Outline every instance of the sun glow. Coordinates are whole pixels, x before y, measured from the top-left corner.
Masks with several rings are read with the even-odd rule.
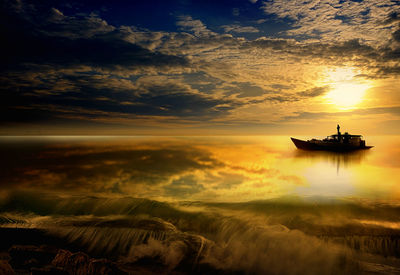
[[[344,109],[353,107],[361,102],[366,91],[370,86],[366,84],[350,83],[337,83],[334,87],[327,95],[327,99],[332,103],[336,105],[340,108]]]
[[[349,109],[353,108],[358,105],[363,101],[365,93],[371,86],[369,82],[356,78],[357,73],[355,73],[353,68],[342,68],[328,71],[327,76],[327,83],[331,88],[330,92],[327,93],[325,97],[328,102],[335,105],[340,109]]]

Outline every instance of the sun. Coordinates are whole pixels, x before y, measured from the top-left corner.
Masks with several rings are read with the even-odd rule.
[[[356,77],[357,74],[353,68],[336,68],[336,69],[327,71],[326,81],[325,83],[329,85],[330,91],[325,95],[325,99],[328,103],[333,104],[340,109],[350,109],[354,108],[361,103],[364,99],[365,94],[367,90],[371,87],[370,83],[365,80],[360,79]]]
[[[362,102],[366,91],[370,86],[366,84],[356,83],[336,83],[331,91],[327,93],[326,97],[329,102],[334,104],[338,107],[342,109],[347,109],[355,106]]]

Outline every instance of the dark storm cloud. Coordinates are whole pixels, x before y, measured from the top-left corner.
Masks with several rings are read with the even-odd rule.
[[[10,5],[2,6],[0,23],[3,39],[1,51],[3,57],[2,70],[21,69],[18,65],[29,64],[50,65],[63,67],[77,65],[87,65],[96,67],[135,66],[187,66],[188,62],[185,58],[153,52],[124,40],[124,34],[120,31],[99,18],[91,16],[81,18],[65,16],[55,8],[40,8],[22,3],[22,7],[17,8]]]
[[[189,67],[190,63],[186,57],[152,51],[132,42],[132,39],[142,44],[141,39],[154,40],[157,36],[148,37],[141,32],[135,33],[131,27],[116,28],[95,15],[84,15],[67,16],[47,2],[40,3],[18,2],[8,1],[1,6],[0,31],[5,38],[1,46],[2,64],[0,65],[2,86],[0,90],[3,95],[1,115],[1,122],[11,124],[15,122],[65,123],[92,120],[102,123],[104,118],[119,117],[132,120],[137,116],[156,116],[204,118],[223,114],[234,108],[235,104],[229,100],[217,98],[202,94],[177,80],[163,81],[142,86],[135,83],[135,78],[126,78],[126,74],[140,77],[140,69],[147,68],[157,73],[172,67],[180,68]]]
[[[77,75],[68,75],[60,73],[53,78],[42,79],[35,87],[21,85],[18,78],[8,85],[14,87],[20,86],[17,91],[4,97],[1,103],[0,121],[4,123],[19,122],[49,122],[58,120],[59,122],[97,120],[96,124],[111,117],[116,117],[129,119],[138,115],[180,117],[198,119],[222,114],[234,108],[236,104],[227,99],[220,99],[199,93],[180,82],[163,80],[142,82],[116,78],[111,76],[89,73]],[[2,90],[5,94],[9,91],[3,88]]]
[[[188,65],[188,61],[181,57],[165,55],[160,53],[155,53],[141,47],[122,40],[113,39],[107,36],[88,39],[76,39],[72,40],[68,38],[30,37],[21,37],[17,40],[7,40],[3,45],[3,53],[5,55],[3,66],[7,68],[12,68],[16,65],[20,65],[30,63],[65,66],[84,65],[104,67],[125,66],[184,66]]]

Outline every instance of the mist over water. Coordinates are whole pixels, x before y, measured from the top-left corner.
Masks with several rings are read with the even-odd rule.
[[[130,263],[149,258],[157,259],[167,270],[175,270],[184,266],[195,272],[207,266],[225,273],[235,272],[267,274],[328,274],[364,272],[398,272],[400,268],[400,191],[399,187],[400,158],[398,137],[373,137],[366,142],[377,147],[370,150],[348,153],[308,152],[296,150],[288,137],[72,137],[1,138],[0,225],[5,228],[27,228],[43,230],[46,234],[60,238],[94,255]]]

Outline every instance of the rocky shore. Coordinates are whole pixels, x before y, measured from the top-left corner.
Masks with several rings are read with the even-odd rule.
[[[86,251],[84,246],[69,243],[62,239],[47,235],[42,230],[22,228],[0,228],[0,275],[26,275],[30,274],[35,275],[81,275],[148,274],[211,274],[226,274],[226,271],[218,270],[207,265],[198,265],[194,267],[188,259],[172,269],[165,265],[162,260],[157,257],[145,257],[129,261],[120,257],[95,254],[90,253]]]
[[[104,258],[100,259],[92,258],[83,252],[76,252],[74,253],[68,250],[60,249],[45,245],[40,246],[26,245],[14,245],[8,249],[8,253],[3,252],[1,261],[0,262],[0,274],[43,274],[66,275],[71,274],[82,275],[129,274],[129,271],[125,271],[116,263]]]

